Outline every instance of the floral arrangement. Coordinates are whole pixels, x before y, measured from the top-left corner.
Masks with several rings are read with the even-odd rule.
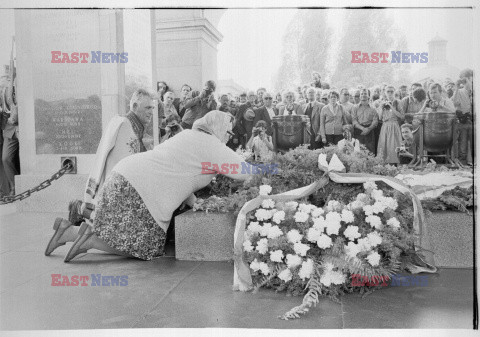
[[[345,166],[348,173],[366,173],[394,177],[407,168],[384,165],[380,159],[374,156],[365,148],[361,145],[361,151],[352,153],[341,151],[335,145],[312,151],[305,146],[300,146],[284,154],[277,153],[270,163],[278,165],[278,174],[257,174],[246,182],[239,182],[222,175],[218,175],[209,186],[197,193],[197,200],[193,210],[209,212],[232,212],[236,215],[245,202],[254,198],[258,195],[259,186],[266,184],[271,186],[275,194],[306,186],[317,180],[323,173],[318,167],[318,154],[325,153],[329,162],[335,153]],[[350,198],[361,192],[362,187],[358,184],[340,184],[331,182],[309,198],[310,202],[318,206],[322,206],[332,200],[348,203]],[[473,190],[469,190],[468,196],[461,196],[462,200],[450,197],[444,199],[428,200],[421,202],[427,213],[431,210],[451,209],[463,211],[470,207],[473,199]],[[251,152],[241,149],[236,151],[249,162],[256,163]],[[383,184],[379,187],[387,193],[393,190],[389,187]],[[449,170],[443,166],[434,168],[438,171]],[[402,199],[411,206],[410,199]],[[432,165],[429,169],[434,169]]]
[[[282,202],[266,198],[259,208],[249,213],[243,244],[243,259],[249,265],[255,290],[263,286],[297,295],[305,294],[302,304],[292,309],[279,318],[285,319],[298,318],[300,314],[304,314],[313,306],[317,304],[320,296],[327,296],[338,302],[338,296],[347,292],[359,291],[366,294],[376,289],[380,278],[389,280],[392,274],[402,269],[409,253],[413,250],[414,236],[410,218],[404,216],[403,211],[395,198],[388,196],[373,182],[364,183],[362,193],[358,193],[350,203],[331,200],[321,208],[309,203],[299,203],[295,201]],[[352,285],[352,275],[362,275],[372,281],[362,286]],[[273,191],[270,185],[262,185],[259,189],[260,195],[268,195]]]

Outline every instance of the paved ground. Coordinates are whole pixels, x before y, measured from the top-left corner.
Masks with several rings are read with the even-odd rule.
[[[367,328],[460,328],[471,329],[473,317],[473,269],[440,269],[439,275],[429,275],[428,287],[391,287],[377,291],[363,300],[356,295],[343,296],[341,305],[325,299],[304,318],[293,321],[282,321],[276,317],[301,302],[301,298],[289,297],[265,289],[256,294],[235,292],[231,290],[233,275],[233,263],[176,261],[172,256],[147,262],[98,253],[85,254],[68,263],[64,263],[63,259],[69,247],[65,246],[58,249],[49,258],[42,255],[52,231],[51,227],[55,217],[65,214],[39,213],[17,213],[13,206],[0,206],[0,330],[159,328],[190,328],[213,327],[248,328],[338,329]],[[52,274],[89,276],[88,286],[69,287],[52,286]],[[91,286],[91,274],[100,274],[104,276],[128,276],[128,286]]]

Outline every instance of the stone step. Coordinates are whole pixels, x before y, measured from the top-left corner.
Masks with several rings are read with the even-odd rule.
[[[175,217],[175,250],[176,258],[180,260],[224,261],[233,260],[233,241],[236,217],[230,213],[210,213],[189,211]],[[432,212],[432,214],[427,220],[427,227],[430,243],[435,255],[435,262],[437,267],[446,267],[469,268],[473,267],[473,216],[464,213],[448,211]]]

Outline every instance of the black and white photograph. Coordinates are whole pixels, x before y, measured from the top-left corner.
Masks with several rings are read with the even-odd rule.
[[[113,336],[312,335],[470,336],[478,333],[478,253],[476,221],[476,138],[479,80],[479,1],[463,1],[244,1],[53,1],[24,1],[0,3],[0,334],[7,336]]]

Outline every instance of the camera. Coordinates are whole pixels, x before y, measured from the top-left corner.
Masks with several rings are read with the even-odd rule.
[[[439,103],[437,101],[431,100],[428,103],[428,107],[432,109],[432,110],[436,110],[439,106]]]

